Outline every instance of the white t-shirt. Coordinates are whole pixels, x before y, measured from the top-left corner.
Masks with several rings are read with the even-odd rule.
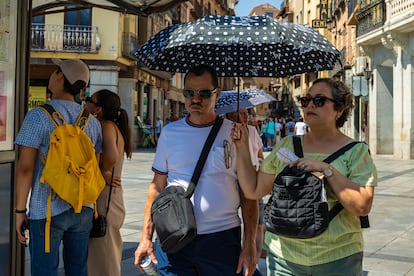
[[[295,125],[296,131],[296,135],[304,135],[306,131],[306,127],[307,125],[303,122],[298,121],[298,123],[297,121]]]
[[[239,187],[237,182],[236,167],[236,149],[230,137],[232,125],[231,121],[225,119],[212,146],[202,172],[194,193],[191,199],[193,203],[198,235],[217,232],[227,230],[239,226],[241,222],[237,212],[240,205],[240,200]],[[207,137],[213,125],[193,125],[185,118],[164,127],[159,140],[152,168],[155,173],[167,174],[167,185],[176,185],[187,188]],[[223,140],[227,140],[231,145],[232,162],[231,166],[228,170],[225,165]]]

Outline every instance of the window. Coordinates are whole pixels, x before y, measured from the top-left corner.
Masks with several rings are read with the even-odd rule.
[[[64,24],[66,25],[91,26],[91,9],[89,8],[90,9],[74,10],[73,10],[65,12]],[[69,9],[77,7],[75,6],[66,6]]]
[[[44,47],[44,35],[45,27],[44,23],[45,19],[44,15],[40,15],[38,16],[34,16],[32,20],[32,48],[36,48],[43,49]]]
[[[66,6],[65,8],[70,10],[65,12],[64,19],[63,49],[72,51],[89,50],[91,49],[91,41],[96,38],[92,35],[91,20],[91,9],[73,9],[77,6]],[[95,47],[98,48],[98,45]]]

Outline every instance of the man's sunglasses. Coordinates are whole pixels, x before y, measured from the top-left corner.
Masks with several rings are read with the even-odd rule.
[[[183,92],[184,97],[188,99],[193,98],[196,92],[198,93],[199,97],[203,99],[207,99],[210,98],[213,93],[215,93],[217,88],[215,88],[211,90],[207,89],[196,90],[190,89],[184,89]]]
[[[100,106],[97,102],[93,101],[91,97],[89,96],[85,98],[85,102],[88,102],[93,104],[97,106]]]
[[[306,96],[302,96],[304,97],[299,97],[298,99],[302,107],[305,108],[306,108],[312,100],[313,104],[317,107],[321,107],[324,106],[325,102],[328,100],[334,103],[336,103],[337,102],[333,99],[329,98],[325,96],[318,96],[311,98],[313,97]]]

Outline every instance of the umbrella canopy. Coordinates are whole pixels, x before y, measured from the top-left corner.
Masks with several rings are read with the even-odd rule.
[[[186,72],[195,65],[206,64],[214,68],[219,76],[248,77],[284,77],[301,73],[322,71],[332,69],[340,56],[340,52],[324,37],[317,31],[305,25],[278,21],[266,16],[216,16],[210,15],[191,22],[171,25],[154,36],[135,52],[135,56],[150,69],[171,72]]]
[[[267,102],[276,101],[274,97],[268,94],[264,90],[258,89],[246,89],[248,90],[234,91],[221,91],[220,95],[217,102],[215,106],[215,110],[217,114],[222,115],[231,112],[235,112],[242,108],[248,109]],[[239,102],[237,101],[239,96]]]

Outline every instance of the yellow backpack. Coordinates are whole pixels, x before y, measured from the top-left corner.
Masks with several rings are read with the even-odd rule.
[[[74,125],[67,124],[61,114],[48,104],[45,104],[40,107],[45,111],[56,126],[50,136],[50,140],[48,152],[46,159],[40,154],[40,158],[44,165],[40,181],[43,184],[48,183],[52,190],[48,197],[46,213],[45,240],[45,253],[50,252],[51,203],[52,193],[56,193],[59,197],[69,203],[73,208],[76,213],[80,213],[84,205],[94,204],[105,186],[105,181],[102,175],[96,158],[94,146],[90,138],[84,131],[90,119],[90,114],[83,108]],[[95,209],[95,217],[97,213]]]

